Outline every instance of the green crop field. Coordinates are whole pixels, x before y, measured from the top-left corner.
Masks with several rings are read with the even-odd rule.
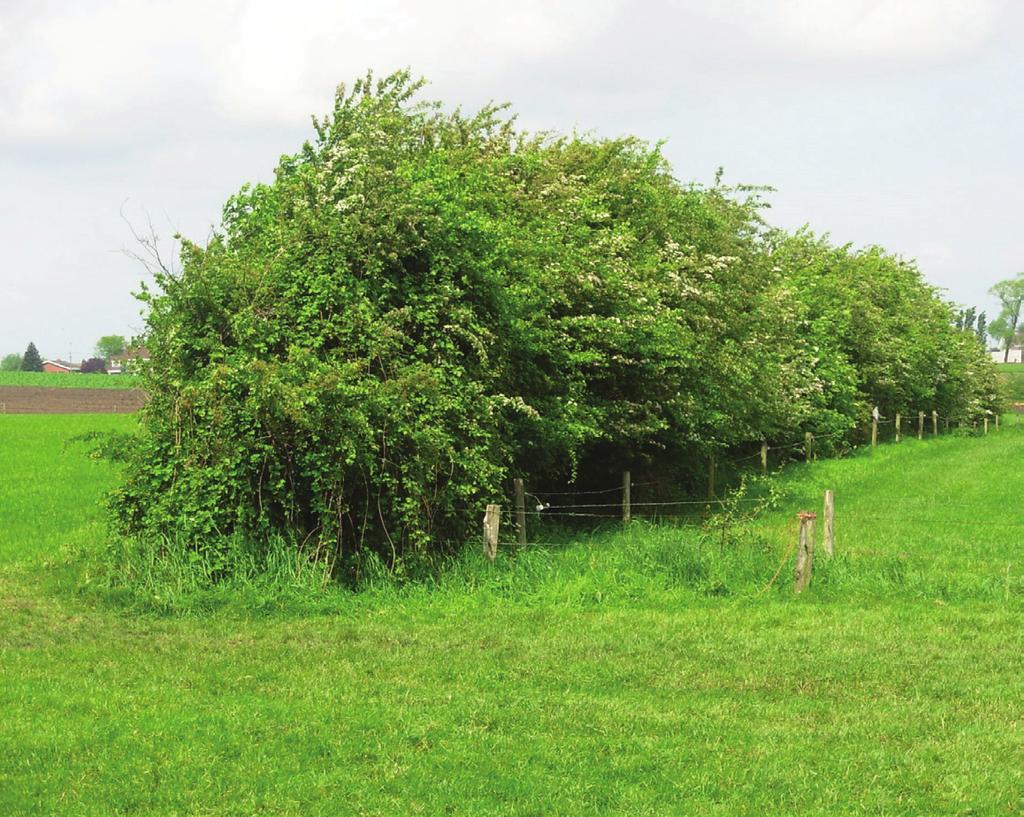
[[[1021,814],[1024,808],[1024,514],[1020,512],[1024,429],[1011,421],[987,437],[905,441],[842,460],[792,466],[774,482],[781,493],[774,511],[709,532],[645,524],[556,538],[487,565],[473,549],[434,582],[402,585],[383,580],[358,593],[229,589],[217,595],[192,595],[172,586],[125,598],[103,590],[94,570],[105,539],[99,499],[116,479],[116,465],[87,456],[88,446],[64,441],[89,430],[128,430],[130,416],[0,416],[0,815],[652,815]],[[793,597],[791,555],[797,510],[820,510],[822,489],[835,489],[837,556],[819,565],[809,592]]]
[[[133,388],[139,385],[139,378],[134,375],[79,374],[74,372],[69,374],[41,372],[0,372],[0,386],[22,386],[68,388],[94,388],[117,389]]]

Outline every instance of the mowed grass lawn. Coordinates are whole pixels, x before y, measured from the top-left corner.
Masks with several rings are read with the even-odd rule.
[[[115,481],[115,468],[62,441],[86,430],[129,426],[126,417],[0,416],[0,814],[84,815],[539,815],[1018,814],[1024,812],[1024,510],[1024,427],[1008,426],[984,439],[911,440],[846,460],[791,467],[780,481],[787,494],[741,544],[668,527],[581,535],[571,544],[536,547],[487,569],[470,555],[437,584],[332,594],[325,613],[240,604],[205,613],[133,612],[89,591],[88,555],[103,546],[98,496]],[[791,564],[764,590],[793,541],[795,510],[817,509],[824,486],[836,490],[838,555],[801,598],[791,595]]]

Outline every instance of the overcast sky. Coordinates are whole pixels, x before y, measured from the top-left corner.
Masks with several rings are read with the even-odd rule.
[[[511,102],[524,127],[667,139],[666,153],[681,180],[710,181],[720,165],[729,181],[773,185],[769,221],[791,229],[806,223],[841,242],[876,243],[919,261],[928,279],[957,301],[992,308],[985,292],[993,282],[1024,269],[1024,232],[1021,228],[1024,60],[1024,4],[991,0],[726,0],[669,3],[615,0],[485,2],[386,0],[260,0],[151,2],[0,0],[0,353],[22,350],[33,339],[44,356],[87,357],[99,335],[140,331],[139,307],[131,295],[145,272],[121,252],[132,240],[121,214],[140,224],[149,214],[164,237],[177,230],[201,240],[217,222],[224,199],[246,181],[269,180],[279,155],[294,152],[311,133],[309,116],[329,110],[335,85],[364,73],[408,67],[430,80],[428,96],[472,108],[491,100]]]

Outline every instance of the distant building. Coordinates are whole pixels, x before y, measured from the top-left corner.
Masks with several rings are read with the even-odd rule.
[[[133,370],[137,370],[139,362],[150,360],[150,355],[148,350],[145,346],[127,350],[123,353],[112,357],[107,370],[109,374],[131,373]]]
[[[990,349],[990,353],[994,362],[1000,363],[1004,362],[1004,356],[1007,363],[1024,363],[1024,348],[1019,345],[1010,347],[1008,356],[1006,356],[1006,351],[1000,348]]]
[[[69,362],[57,359],[52,360],[48,359],[43,361],[42,368],[43,372],[56,373],[75,373],[80,372],[80,366]]]

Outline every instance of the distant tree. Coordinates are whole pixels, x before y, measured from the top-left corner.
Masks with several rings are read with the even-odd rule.
[[[977,312],[976,307],[966,307],[957,310],[953,323],[958,330],[975,334],[982,345],[987,347],[990,330],[985,311]],[[1002,328],[1002,324],[996,323],[997,328]]]
[[[12,353],[4,356],[0,362],[0,371],[20,371],[22,366],[22,356],[16,353]]]
[[[102,357],[93,357],[83,362],[79,371],[84,374],[93,373],[107,373],[106,362]]]
[[[108,364],[113,357],[124,353],[127,345],[126,339],[123,336],[117,335],[102,336],[96,343],[95,352],[95,356],[103,358]]]
[[[987,329],[989,336],[997,342],[1001,349],[1006,342],[1008,337],[1012,340],[1012,335],[1009,335],[1008,330],[1009,324],[1003,316],[999,315],[989,323]]]
[[[27,347],[22,359],[21,371],[33,371],[38,372],[43,370],[43,361],[34,343],[30,342]]]
[[[973,307],[959,310],[955,322],[956,327],[963,331],[973,331],[974,327],[976,309]]]
[[[1024,305],[1024,273],[1018,273],[1014,278],[1003,280],[994,285],[989,292],[1000,300],[1001,312],[989,326],[988,332],[999,339],[1004,349],[1004,362],[1008,361],[1010,347],[1017,332],[1021,310]]]

